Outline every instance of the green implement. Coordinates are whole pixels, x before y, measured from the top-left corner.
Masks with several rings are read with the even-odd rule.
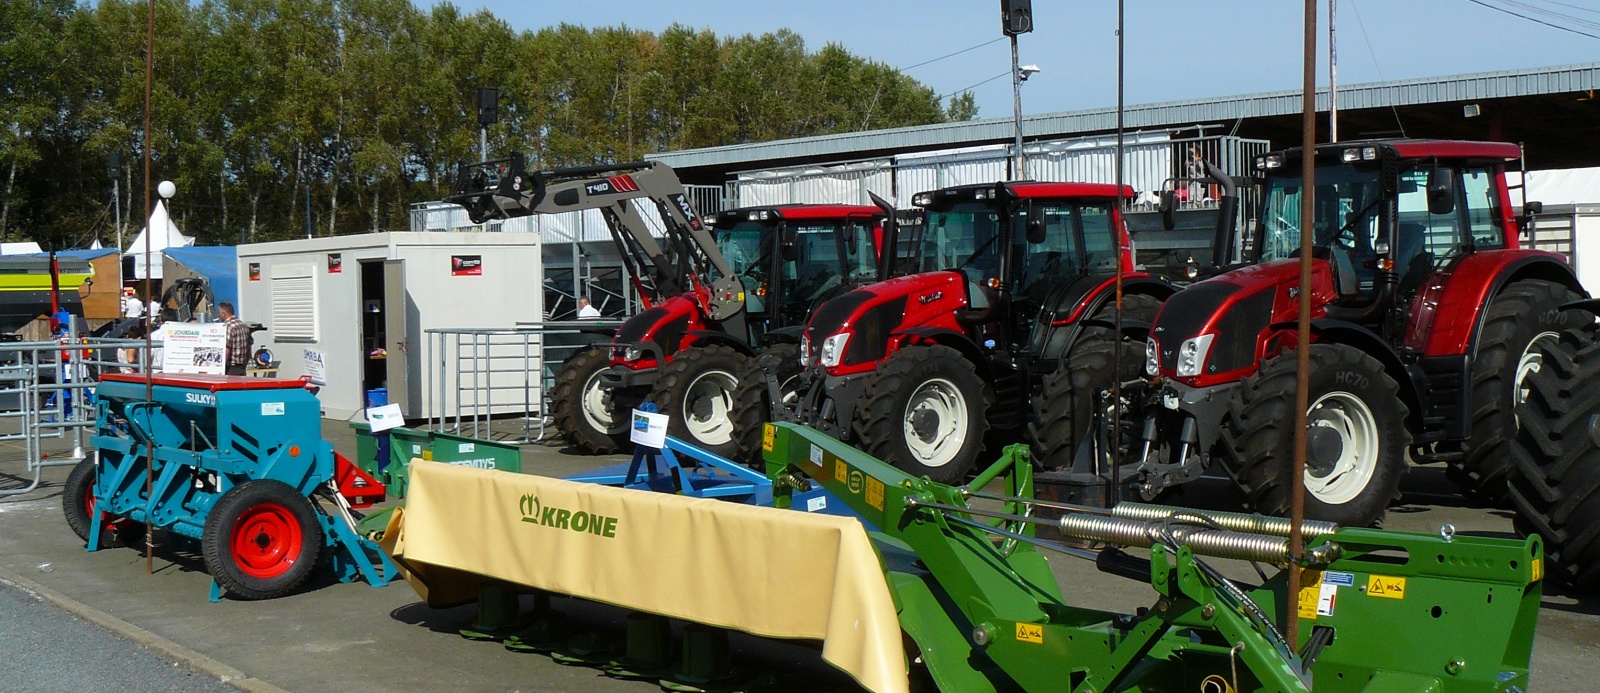
[[[1308,523],[1306,555],[1290,557],[1284,522],[1259,516],[1132,504],[1108,510],[1034,500],[1028,451],[1017,445],[965,487],[918,479],[810,428],[780,422],[764,430],[763,451],[781,506],[791,493],[820,485],[882,532],[874,536],[903,628],[934,683],[945,691],[1144,691],[1376,693],[1526,692],[1543,570],[1540,538],[1517,540],[1348,528]],[[1129,615],[1069,604],[1041,549],[1093,560],[1103,572],[1148,581],[1155,593],[1150,606]],[[1252,585],[1225,576],[1213,563],[1229,559],[1286,567],[1292,559],[1307,569],[1300,595],[1288,595],[1283,570]],[[1286,618],[1298,618],[1301,642],[1289,643],[1283,635]],[[1039,539],[1034,532],[1047,526],[1073,544]],[[1008,480],[1003,492],[984,490],[1003,475]],[[1094,594],[1072,594],[1077,603],[1095,603]]]

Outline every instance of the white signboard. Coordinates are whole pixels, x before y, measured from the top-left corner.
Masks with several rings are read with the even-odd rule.
[[[308,377],[313,385],[326,386],[326,367],[323,352],[310,349],[303,349],[304,375]]]
[[[380,407],[366,409],[366,414],[373,433],[389,430],[402,426],[405,422],[398,402]]]
[[[668,415],[633,410],[630,439],[634,444],[657,449],[664,448],[668,419]]]
[[[195,323],[168,323],[164,326],[165,336],[163,347],[162,370],[171,373],[188,373],[221,374],[225,373],[226,326],[222,323],[199,324]]]

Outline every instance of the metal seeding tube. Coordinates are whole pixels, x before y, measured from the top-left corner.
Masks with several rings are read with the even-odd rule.
[[[1179,525],[1171,530],[1178,543],[1189,547],[1198,554],[1220,558],[1253,561],[1281,566],[1288,565],[1288,541],[1283,537]],[[1059,519],[1059,528],[1063,535],[1085,540],[1098,540],[1131,547],[1148,548],[1157,544],[1157,527],[1147,522],[1115,517],[1106,517],[1078,514],[1066,514]],[[1314,563],[1327,563],[1337,557],[1338,548],[1331,544],[1307,558]]]
[[[1122,502],[1112,508],[1111,513],[1114,517],[1142,521],[1158,521],[1177,516],[1194,516],[1206,518],[1229,530],[1243,532],[1288,537],[1290,522],[1287,518],[1274,517],[1256,514],[1207,510],[1198,510],[1132,502]],[[1338,530],[1338,525],[1330,522],[1306,520],[1303,525],[1303,533],[1307,540],[1333,534]]]

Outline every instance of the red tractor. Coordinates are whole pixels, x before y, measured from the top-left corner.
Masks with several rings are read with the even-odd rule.
[[[1281,515],[1288,511],[1292,460],[1301,232],[1314,234],[1307,452],[1306,517],[1362,526],[1380,521],[1411,460],[1447,463],[1449,476],[1470,496],[1491,501],[1504,496],[1523,378],[1541,363],[1540,345],[1553,343],[1561,331],[1593,318],[1567,305],[1585,295],[1570,266],[1558,254],[1519,248],[1519,220],[1514,217],[1505,172],[1522,158],[1514,144],[1423,140],[1379,140],[1317,146],[1313,220],[1301,220],[1301,149],[1263,155],[1254,162],[1262,200],[1253,237],[1253,263],[1189,287],[1166,300],[1152,328],[1144,356],[1148,380],[1126,392],[1126,428],[1112,436],[1126,446],[1118,474],[1147,499],[1199,476],[1216,462],[1243,487],[1258,512]]]
[[[759,350],[772,350],[798,359],[799,330],[812,308],[832,296],[879,277],[879,253],[887,211],[875,205],[787,205],[736,209],[705,217],[704,224],[715,235],[715,252],[727,267],[725,276],[741,283],[743,310],[722,316],[711,313],[705,290],[695,289],[667,299],[626,320],[610,344],[595,345],[569,358],[557,376],[553,396],[557,426],[578,449],[592,453],[613,452],[624,445],[628,436],[627,418],[617,415],[648,399],[671,417],[668,433],[726,457],[743,457],[756,451],[759,426],[742,431],[730,416],[739,386]]]
[[[909,472],[943,482],[958,482],[972,467],[990,430],[1021,438],[1025,430],[1041,452],[1061,448],[1056,441],[1084,417],[1092,387],[1063,378],[1056,366],[1070,354],[1102,361],[1107,370],[1094,381],[1109,384],[1109,360],[1124,332],[1137,335],[1129,343],[1140,343],[1162,300],[1177,290],[1172,284],[1142,272],[1124,273],[1124,322],[1113,321],[1117,267],[1135,267],[1115,185],[1075,183],[1011,182],[956,187],[917,194],[913,202],[926,212],[920,235],[890,246],[912,249],[913,274],[865,286],[828,301],[813,312],[801,344],[801,361],[766,364],[774,388],[767,398],[786,401],[777,414],[819,428]]]

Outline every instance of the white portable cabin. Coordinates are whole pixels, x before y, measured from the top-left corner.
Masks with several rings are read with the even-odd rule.
[[[398,403],[408,419],[441,415],[422,374],[440,365],[428,363],[426,330],[438,328],[512,328],[519,322],[538,322],[543,312],[541,248],[538,233],[432,233],[396,232],[242,245],[238,247],[239,316],[247,322],[261,322],[269,330],[256,333],[255,346],[270,348],[282,379],[317,373],[315,358],[321,356],[324,384],[319,395],[326,417],[347,420],[359,415],[370,390],[386,386],[388,403]],[[521,412],[522,398],[518,397],[492,413]],[[538,367],[519,377],[538,379]]]

